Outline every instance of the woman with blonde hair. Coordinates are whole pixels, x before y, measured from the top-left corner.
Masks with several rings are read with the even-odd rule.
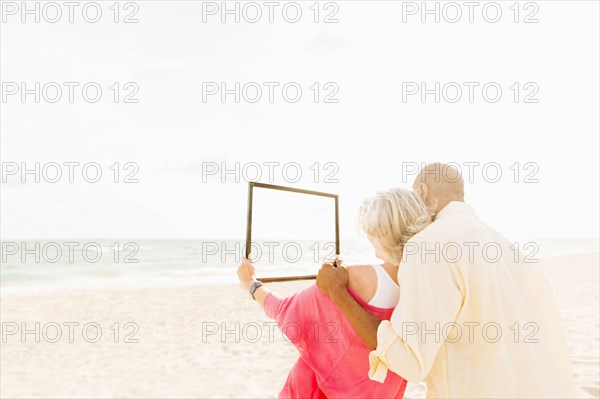
[[[406,387],[406,380],[394,374],[390,374],[383,384],[369,379],[369,349],[355,332],[351,325],[331,300],[315,284],[287,298],[282,298],[256,280],[254,267],[250,259],[244,259],[238,267],[238,277],[244,289],[249,289],[253,298],[263,307],[268,317],[276,320],[300,353],[300,357],[290,372],[286,382],[279,394],[281,398],[402,398]],[[380,192],[364,201],[359,209],[358,222],[374,248],[376,256],[384,262],[380,265],[362,265],[346,266],[349,274],[349,292],[367,312],[380,319],[389,320],[399,298],[398,271],[405,244],[414,235],[426,227],[431,221],[431,214],[418,195],[411,191],[399,188]],[[323,330],[326,334],[315,334],[315,328]],[[292,325],[296,328],[286,328]]]

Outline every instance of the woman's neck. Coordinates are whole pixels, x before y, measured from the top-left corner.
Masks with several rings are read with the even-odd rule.
[[[397,277],[399,269],[399,265],[397,265],[384,261],[385,262],[381,265],[388,274],[397,285],[398,283]]]

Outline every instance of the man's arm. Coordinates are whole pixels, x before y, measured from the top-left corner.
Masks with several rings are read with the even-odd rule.
[[[328,295],[349,321],[357,333],[370,350],[376,349],[377,345],[377,330],[381,320],[368,313],[352,296],[348,291],[348,273],[346,268],[342,266],[335,267],[329,263],[324,263],[318,274],[316,283],[326,296]]]
[[[438,353],[446,341],[420,334],[415,331],[405,331],[404,327],[412,325],[429,330],[438,325],[445,326],[456,321],[464,300],[461,288],[462,281],[458,271],[453,271],[453,265],[446,262],[422,261],[423,254],[419,251],[405,258],[401,266],[402,274],[399,278],[403,284],[399,300],[390,321],[373,320],[354,300],[349,293],[345,292],[348,282],[347,271],[342,267],[335,267],[330,264],[324,264],[318,275],[317,284],[326,295],[330,296],[348,319],[363,341],[373,350],[369,356],[370,367],[369,378],[383,383],[389,369],[410,382],[420,382],[425,378],[432,368]],[[435,248],[435,241],[414,242],[421,248]]]

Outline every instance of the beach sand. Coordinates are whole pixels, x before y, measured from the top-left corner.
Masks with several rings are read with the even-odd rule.
[[[55,398],[104,397],[168,398],[243,397],[276,397],[297,354],[295,349],[240,287],[231,285],[119,290],[74,291],[40,294],[2,293],[0,302],[3,333],[0,356],[0,389],[2,397],[51,397]],[[553,285],[565,324],[579,397],[600,397],[599,286],[599,253],[543,260],[539,265]],[[270,285],[282,294],[289,294],[311,283],[310,281]],[[406,397],[424,397],[424,386],[410,384]],[[39,335],[32,331],[23,338],[20,333],[9,334],[12,328],[35,330],[35,322],[39,323]],[[96,339],[98,327],[103,334]],[[69,337],[69,322],[71,326],[73,334]],[[57,337],[58,326],[63,334]],[[225,327],[229,332],[222,336]]]

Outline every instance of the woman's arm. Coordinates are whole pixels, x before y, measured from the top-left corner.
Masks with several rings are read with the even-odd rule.
[[[254,265],[250,259],[244,257],[238,268],[237,272],[242,288],[247,292],[252,284],[258,281],[256,278]],[[265,297],[272,291],[264,285],[256,289],[254,293],[254,298],[263,308]]]
[[[261,286],[255,290],[254,295],[255,300],[262,306],[267,316],[277,322],[281,330],[300,351],[306,350],[306,341],[310,335],[310,323],[317,315],[317,309],[316,302],[312,294],[306,289],[287,297],[281,297],[275,292],[265,286]],[[238,269],[238,277],[243,288],[247,291],[254,282],[258,281],[255,276],[255,270],[251,260],[244,258]],[[298,328],[286,328],[290,325]],[[313,311],[306,311],[307,308]],[[288,332],[293,335],[288,336]]]
[[[258,281],[256,277],[255,268],[251,260],[245,257],[244,257],[237,270],[238,278],[243,289],[248,292],[250,287],[253,283]],[[254,295],[255,300],[264,308],[264,301],[267,295],[272,292],[272,293],[276,294],[276,292],[271,290],[263,285],[255,290]],[[341,265],[344,260],[337,254],[334,263]],[[360,294],[364,293],[362,287],[356,287],[352,287]],[[372,298],[372,293],[366,301]]]

